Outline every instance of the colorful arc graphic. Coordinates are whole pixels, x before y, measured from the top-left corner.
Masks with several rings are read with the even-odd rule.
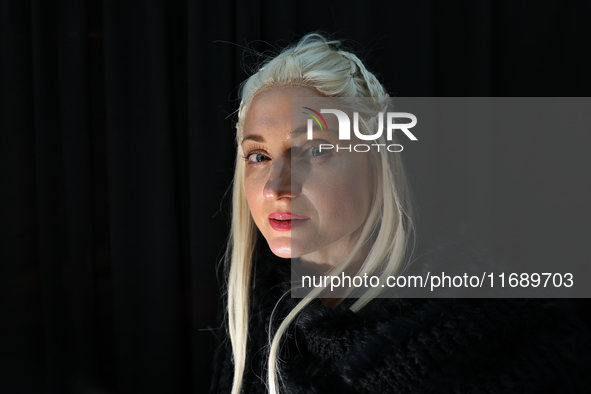
[[[313,112],[313,114],[306,112],[302,112],[312,117],[318,124],[322,130],[324,129],[322,125],[322,124],[323,123],[326,128],[326,130],[329,130],[327,123],[323,116],[317,111],[311,108],[307,107],[302,107],[302,108],[309,110]],[[320,122],[320,118],[322,121],[322,123]]]

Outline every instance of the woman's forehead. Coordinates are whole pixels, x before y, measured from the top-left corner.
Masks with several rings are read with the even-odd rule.
[[[292,86],[290,85],[271,88],[257,94],[253,99],[245,116],[243,132],[243,138],[247,139],[248,136],[254,134],[266,134],[271,132],[274,134],[290,134],[292,127],[291,109],[293,97],[318,97],[319,95],[312,89],[300,86]]]

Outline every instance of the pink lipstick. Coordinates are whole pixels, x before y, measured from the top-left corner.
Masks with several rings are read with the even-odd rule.
[[[310,218],[305,216],[296,215],[289,212],[280,213],[276,212],[269,215],[269,221],[270,225],[274,230],[281,231],[289,231],[294,228],[302,224]]]

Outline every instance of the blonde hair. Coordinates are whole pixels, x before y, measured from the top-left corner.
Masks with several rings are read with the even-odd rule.
[[[237,134],[237,154],[233,190],[231,233],[226,256],[229,267],[227,287],[227,306],[228,328],[232,348],[234,369],[232,394],[241,393],[245,367],[248,336],[249,305],[252,270],[252,258],[258,233],[247,204],[244,188],[245,161],[241,159],[241,148],[242,128],[246,113],[255,95],[268,88],[285,85],[297,85],[312,88],[323,95],[333,97],[364,97],[387,98],[388,94],[377,79],[353,53],[340,49],[340,41],[329,41],[319,34],[310,34],[305,36],[295,45],[286,49],[263,65],[260,70],[247,79],[241,89],[241,103],[238,111]],[[399,270],[407,253],[412,225],[409,192],[402,163],[399,154],[390,154],[383,152],[370,155],[370,165],[374,171],[376,179],[376,190],[373,203],[356,245],[349,255],[331,274],[338,275],[347,268],[356,254],[368,240],[374,241],[359,272],[378,273],[383,279]],[[314,288],[308,297],[301,300],[281,323],[275,333],[269,333],[269,359],[267,381],[269,392],[275,394],[279,393],[278,372],[278,354],[282,337],[289,325],[303,308],[322,293],[323,288]],[[380,294],[381,288],[372,288],[352,304],[351,308],[355,313]]]

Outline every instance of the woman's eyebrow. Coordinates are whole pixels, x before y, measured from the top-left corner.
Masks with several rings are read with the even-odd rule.
[[[292,140],[293,139],[301,135],[302,134],[306,133],[307,129],[307,127],[301,127],[292,131],[291,136]]]
[[[262,136],[254,134],[244,136],[241,142],[242,145],[246,140],[251,140],[253,141],[262,143],[266,141],[265,140]]]
[[[308,130],[307,127],[301,127],[299,128],[294,130],[291,134],[291,138],[294,139],[297,137],[301,136],[302,134],[306,134]],[[313,132],[314,134],[319,133],[330,133],[330,135],[334,135],[335,134],[332,130],[328,130],[320,129],[315,127],[314,129],[313,127]]]

